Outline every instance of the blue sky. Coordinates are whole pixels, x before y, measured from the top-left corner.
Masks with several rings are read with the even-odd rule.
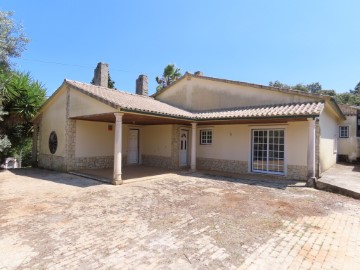
[[[280,0],[170,1],[118,1],[114,0],[90,1],[79,0],[41,1],[2,0],[0,6],[1,10],[15,11],[14,19],[23,24],[26,32],[31,41],[20,59],[13,60],[19,70],[31,72],[33,77],[43,82],[47,89],[49,95],[57,89],[65,78],[86,82],[91,81],[96,64],[101,61],[109,64],[111,77],[116,83],[118,89],[134,92],[136,79],[139,74],[147,74],[149,78],[149,89],[152,94],[156,87],[155,77],[161,74],[167,64],[174,63],[184,72],[204,71],[204,75],[267,85],[271,81],[278,80],[288,84],[320,82],[324,89],[333,89],[340,93],[353,88],[360,80],[360,0],[301,0],[296,1]]]

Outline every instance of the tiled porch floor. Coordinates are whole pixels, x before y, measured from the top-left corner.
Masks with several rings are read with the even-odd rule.
[[[158,177],[161,177],[169,174],[176,173],[176,171],[167,169],[147,166],[139,165],[131,165],[129,166],[124,166],[123,171],[122,178],[125,184],[126,183],[146,180]],[[113,168],[106,168],[102,169],[88,169],[78,170],[70,172],[70,173],[74,174],[105,182],[111,183],[113,175]]]

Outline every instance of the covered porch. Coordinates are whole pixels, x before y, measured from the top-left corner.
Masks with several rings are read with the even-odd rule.
[[[195,170],[196,164],[196,125],[185,119],[132,112],[122,111],[118,112],[72,117],[72,121],[76,121],[74,164],[68,172],[117,185],[126,182],[152,178],[157,176],[175,172],[181,169],[186,170],[191,168]],[[102,152],[99,156],[95,156],[95,149],[101,150],[107,148],[106,153]],[[182,138],[182,133],[186,135]]]
[[[172,170],[164,168],[148,166],[144,165],[129,165],[122,168],[122,180],[124,184],[129,183],[157,179],[157,178],[172,175],[176,175],[177,173],[184,172],[184,170]],[[113,168],[100,168],[98,169],[87,169],[75,170],[68,173],[76,175],[96,180],[106,183],[112,183],[114,170]]]

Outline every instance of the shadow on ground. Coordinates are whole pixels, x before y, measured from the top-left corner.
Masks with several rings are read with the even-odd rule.
[[[7,170],[11,173],[18,176],[22,176],[34,178],[41,180],[48,181],[61,184],[74,186],[82,188],[85,188],[93,186],[102,185],[103,183],[94,180],[65,173],[58,172],[45,169],[33,168],[22,168],[20,169],[13,169]]]
[[[267,178],[262,175],[255,175],[239,177],[233,176],[228,176],[219,174],[215,174],[206,172],[200,173],[195,173],[196,177],[209,179],[217,181],[222,181],[238,183],[254,186],[266,187],[267,188],[280,189],[284,190],[288,187],[297,187],[302,188],[306,186],[306,183],[304,182],[295,181],[283,179]]]

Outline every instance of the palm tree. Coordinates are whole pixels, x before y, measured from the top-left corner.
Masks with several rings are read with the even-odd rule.
[[[10,72],[6,74],[4,72],[0,78],[0,85],[2,85],[1,93],[2,101],[2,105],[8,114],[3,117],[3,121],[0,126],[0,134],[4,135],[7,134],[12,146],[11,148],[6,150],[7,153],[3,153],[3,155],[7,155],[11,153],[21,153],[25,145],[29,144],[29,141],[32,134],[32,126],[31,121],[44,101],[46,92],[44,86],[39,81],[33,80],[29,73],[14,72]]]
[[[157,91],[158,91],[169,85],[181,77],[180,68],[178,68],[173,64],[168,64],[164,69],[164,70],[163,74],[161,78],[157,77],[156,76],[156,81],[159,85],[157,87]]]

